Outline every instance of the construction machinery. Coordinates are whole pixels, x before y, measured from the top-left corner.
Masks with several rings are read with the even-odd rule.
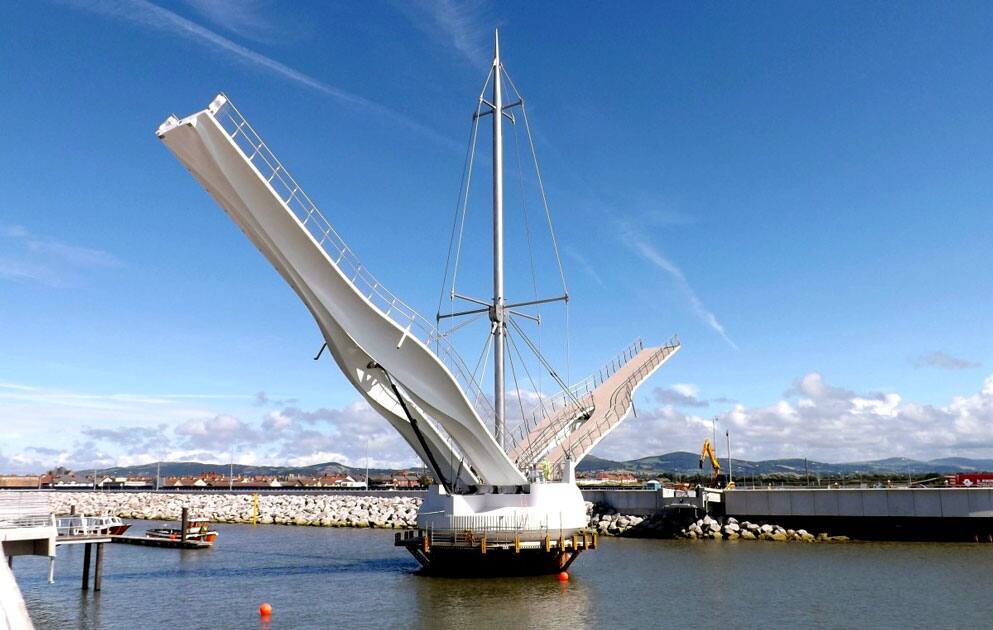
[[[705,461],[708,457],[711,464],[713,472],[712,486],[716,486],[719,480],[721,468],[717,457],[710,440],[705,438],[701,451],[699,461],[699,468],[703,470]]]

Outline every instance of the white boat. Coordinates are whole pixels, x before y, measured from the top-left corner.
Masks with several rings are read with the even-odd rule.
[[[524,101],[500,60],[499,41],[496,37],[493,61],[472,119],[474,144],[479,123],[489,115],[493,138],[493,299],[483,300],[458,294],[453,283],[451,298],[467,302],[466,309],[437,315],[436,324],[462,316],[488,317],[493,358],[492,402],[450,341],[451,330],[441,331],[376,280],[232,102],[222,93],[204,110],[182,119],[172,115],[158,128],[157,135],[286,280],[311,312],[337,365],[366,401],[389,421],[428,466],[435,480],[417,516],[418,530],[398,536],[395,544],[405,546],[429,571],[455,573],[533,573],[563,570],[583,551],[595,547],[573,467],[628,416],[635,390],[682,347],[676,338],[652,348],[637,341],[591,377],[570,386],[564,383],[530,340],[519,322],[536,318],[523,310],[534,305],[569,300],[563,277],[562,294],[542,299],[515,301],[504,296],[503,173],[503,125],[524,123],[531,138]],[[506,408],[505,358],[512,360],[506,341],[533,349],[562,392],[551,397],[538,393],[540,409],[508,431]],[[547,201],[534,158],[542,202]]]
[[[102,535],[122,535],[130,528],[130,524],[123,522],[118,516],[104,515],[88,516],[71,514],[55,516],[57,530],[59,536]]]

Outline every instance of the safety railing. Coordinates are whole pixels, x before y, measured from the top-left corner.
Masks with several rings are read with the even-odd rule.
[[[16,492],[0,493],[0,529],[22,528],[29,527],[41,527],[53,525],[53,519],[49,504],[49,498],[38,493]]]
[[[226,96],[222,95],[211,107],[213,117],[286,207],[304,226],[315,241],[328,255],[331,261],[361,294],[365,296],[376,308],[410,334],[425,343],[451,372],[484,423],[495,416],[493,406],[475,381],[470,371],[457,351],[433,324],[380,283],[362,263],[358,257],[237,108]],[[455,443],[444,429],[431,422],[447,440],[455,452],[459,452]]]
[[[569,394],[561,393],[556,397],[561,401],[557,410],[553,403],[547,407],[549,411],[539,416],[534,414],[529,422],[526,417],[516,428],[513,433],[518,445],[526,445],[516,459],[518,466],[525,469],[534,464],[542,452],[550,448],[557,437],[567,430],[568,426],[582,415],[591,413],[594,407],[593,392],[644,349],[643,341],[640,337],[606,363],[596,372],[571,387]]]
[[[491,515],[449,515],[441,519],[435,519],[425,531],[431,542],[467,542],[474,539],[477,543],[482,535],[490,542],[513,541],[514,537],[527,533],[537,537],[552,535],[558,536],[560,531],[572,532],[577,528],[564,528],[561,515],[546,514],[540,515],[519,514],[512,516],[503,517]]]
[[[624,381],[612,395],[610,407],[603,417],[591,425],[585,424],[581,427],[578,434],[573,438],[561,457],[552,463],[553,469],[560,470],[565,459],[570,458],[576,462],[576,455],[584,453],[607,433],[612,430],[629,411],[633,398],[633,391],[647,375],[676,351],[681,345],[677,336],[673,335],[667,343],[651,355],[648,360]]]

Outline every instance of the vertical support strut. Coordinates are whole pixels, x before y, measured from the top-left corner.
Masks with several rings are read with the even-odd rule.
[[[443,473],[418,426],[417,420],[410,412],[404,399],[390,374],[382,366],[372,361],[368,366],[369,369],[377,368],[381,370],[386,378],[411,426],[424,452],[428,459],[428,462],[437,480],[449,495],[453,494],[453,483],[458,481],[449,482]]]
[[[81,590],[89,590],[89,580],[91,557],[91,543],[84,543],[84,550],[83,565]]]
[[[505,347],[503,253],[504,246],[503,231],[503,152],[502,129],[503,108],[501,82],[501,66],[499,50],[499,33],[495,30],[493,70],[493,162],[494,292],[493,306],[490,313],[494,338],[494,437],[500,447],[504,449],[505,415],[504,358]]]

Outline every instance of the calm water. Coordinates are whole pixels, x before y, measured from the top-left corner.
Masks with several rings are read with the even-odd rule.
[[[571,581],[562,585],[553,577],[481,580],[427,578],[416,574],[417,563],[403,550],[392,547],[392,531],[221,525],[216,548],[206,551],[181,551],[108,544],[102,593],[80,591],[82,548],[60,548],[54,585],[46,583],[46,560],[17,557],[14,569],[37,628],[248,628],[391,627],[610,628],[707,627],[933,628],[988,627],[993,619],[993,599],[988,589],[993,571],[993,545],[874,543],[800,545],[748,542],[608,540],[574,564]],[[261,623],[256,609],[263,600],[274,605],[270,624]],[[151,524],[140,521],[135,527],[139,533]]]

